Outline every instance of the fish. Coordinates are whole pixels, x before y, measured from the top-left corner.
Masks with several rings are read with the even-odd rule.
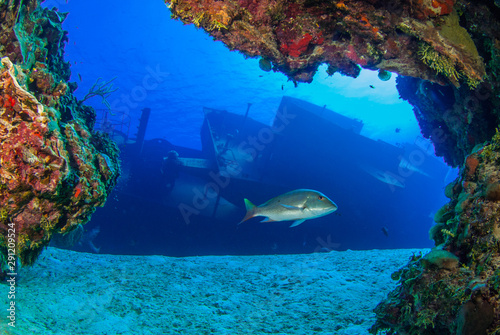
[[[269,200],[262,205],[256,206],[246,198],[244,199],[245,205],[247,211],[245,216],[239,224],[251,218],[258,216],[262,216],[266,217],[262,222],[294,221],[290,227],[296,227],[307,220],[324,216],[336,211],[338,207],[335,203],[322,193],[314,190],[306,189],[298,189],[275,197]]]
[[[396,186],[401,188],[405,188],[404,180],[402,177],[388,171],[384,172],[373,167],[360,165],[360,168],[372,176],[380,181],[385,183],[389,185]]]
[[[422,174],[422,175],[430,178],[431,177],[430,175],[409,162],[409,161],[404,158],[401,158],[399,166],[400,168],[405,169],[409,171],[416,172]]]
[[[381,230],[386,237],[390,236],[389,235],[389,229],[388,231],[387,226],[386,228],[385,226],[381,228]]]
[[[94,240],[100,232],[100,226],[98,226],[90,231],[85,232],[78,243],[79,246],[91,248],[89,249],[94,253],[99,253],[101,248],[102,247],[96,247],[94,244]]]

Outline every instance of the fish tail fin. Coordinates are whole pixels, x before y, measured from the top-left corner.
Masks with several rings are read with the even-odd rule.
[[[247,212],[250,211],[254,210],[256,206],[250,201],[249,200],[245,198],[244,200],[245,204],[245,205]]]
[[[252,202],[245,198],[244,200],[245,204],[246,210],[247,211],[245,217],[238,223],[240,224],[245,221],[255,216],[256,208],[257,208]]]

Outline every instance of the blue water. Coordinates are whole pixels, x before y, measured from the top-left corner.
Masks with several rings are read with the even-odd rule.
[[[66,48],[66,59],[72,63],[72,80],[78,83],[77,97],[83,97],[98,77],[107,80],[117,77],[114,86],[120,89],[108,99],[117,110],[129,112],[133,121],[137,120],[141,108],[149,106],[152,110],[151,124],[148,129],[147,138],[164,138],[176,144],[196,148],[200,147],[198,133],[203,118],[201,110],[203,106],[224,109],[237,113],[245,113],[247,103],[252,103],[251,117],[268,124],[271,120],[283,95],[294,96],[364,121],[366,135],[392,142],[411,142],[419,133],[411,108],[407,103],[399,99],[395,86],[395,75],[389,82],[382,82],[377,77],[377,72],[365,71],[356,80],[337,74],[330,78],[322,67],[311,84],[299,84],[298,89],[280,73],[267,73],[259,69],[258,59],[245,59],[239,52],[231,52],[220,42],[215,42],[202,30],[170,19],[170,13],[162,1],[133,2],[105,1],[76,1],[52,0],[44,3],[48,8],[56,4],[60,11],[70,13],[63,27],[69,31],[69,42]],[[87,102],[97,108],[104,108],[98,97]],[[159,82],[157,86],[154,80],[148,80],[151,70],[158,73]],[[402,128],[401,133],[394,133],[396,128]]]
[[[63,12],[70,12],[63,28],[69,31],[69,42],[66,47],[66,59],[71,63],[72,79],[80,85],[75,94],[81,100],[99,77],[105,82],[116,77],[112,84],[119,89],[107,99],[115,113],[124,120],[123,132],[134,139],[141,111],[145,107],[152,109],[146,136],[146,140],[163,139],[176,146],[188,149],[201,149],[200,130],[203,120],[203,106],[244,115],[250,102],[249,117],[270,126],[283,95],[305,100],[363,122],[362,135],[398,146],[417,142],[418,146],[408,150],[424,160],[432,187],[428,187],[412,176],[405,178],[406,188],[374,195],[362,178],[355,179],[339,193],[329,189],[335,202],[349,203],[347,212],[340,207],[338,214],[308,222],[290,230],[287,223],[261,224],[255,221],[239,227],[237,217],[244,217],[243,207],[234,217],[217,220],[200,218],[188,226],[176,209],[165,205],[164,192],[158,188],[136,193],[133,199],[127,188],[127,178],[139,178],[126,174],[104,208],[98,210],[86,228],[89,232],[97,227],[101,230],[93,242],[103,253],[187,255],[212,254],[297,253],[332,249],[419,248],[432,246],[427,233],[433,222],[433,213],[447,201],[443,194],[444,185],[453,179],[454,172],[447,169],[441,159],[433,157],[429,144],[422,140],[411,106],[399,98],[395,85],[396,74],[387,82],[379,80],[376,72],[365,70],[355,79],[339,75],[327,76],[325,67],[320,68],[312,84],[301,84],[297,87],[282,74],[261,71],[257,59],[246,59],[237,52],[231,52],[220,42],[215,42],[203,31],[170,19],[170,13],[162,0],[145,2],[52,0],[43,4],[48,7],[56,6]],[[159,167],[156,162],[140,176],[145,185],[157,183]],[[335,150],[326,143],[317,143],[317,151],[330,160],[336,159]],[[106,108],[98,96],[87,101],[103,117]],[[299,163],[290,158],[290,166]],[[86,244],[79,248],[89,251]],[[324,175],[330,180],[336,176]],[[263,198],[268,195],[263,189]]]

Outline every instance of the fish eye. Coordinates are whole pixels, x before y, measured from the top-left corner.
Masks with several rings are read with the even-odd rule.
[[[320,195],[321,196],[318,196],[319,201],[320,200],[323,200],[324,198],[324,197]]]

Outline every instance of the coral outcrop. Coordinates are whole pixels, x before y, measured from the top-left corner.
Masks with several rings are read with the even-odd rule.
[[[92,131],[95,114],[91,108],[84,106],[75,99],[71,91],[76,87],[69,83],[69,64],[63,60],[63,49],[67,33],[60,28],[65,14],[39,7],[38,1],[0,1],[0,54],[1,60],[0,75],[0,259],[3,267],[8,254],[13,254],[8,249],[7,233],[15,232],[16,253],[22,264],[32,264],[55,232],[68,232],[89,220],[96,207],[104,204],[107,196],[115,184],[119,173],[118,149],[106,136]]]
[[[460,176],[446,188],[451,201],[439,211],[435,218],[437,222],[430,232],[430,236],[435,242],[437,247],[425,256],[415,255],[407,266],[393,275],[400,285],[376,309],[378,320],[372,331],[373,335],[385,329],[389,334],[498,334],[500,327],[500,200],[499,192],[500,178],[500,131],[497,131],[490,144],[479,148],[466,158]]]
[[[460,166],[466,157],[476,145],[479,145],[492,138],[500,121],[500,19],[500,13],[497,9],[488,7],[490,3],[480,1],[472,3],[467,3],[459,1],[456,5],[456,10],[460,15],[460,23],[465,27],[475,45],[475,49],[483,60],[485,67],[486,75],[484,81],[473,89],[465,85],[459,87],[438,85],[419,78],[397,77],[398,89],[402,98],[408,101],[412,104],[423,135],[433,141],[437,155],[444,157],[447,163],[453,166]],[[450,34],[460,35],[466,33],[455,34],[452,29]],[[461,36],[455,36],[456,41],[460,40]]]
[[[437,156],[442,156],[448,164],[454,167],[460,166],[466,157],[476,145],[479,145],[492,138],[500,121],[500,111],[497,106],[499,102],[500,87],[497,82],[488,81],[481,84],[474,90],[439,85],[418,78],[404,77],[398,77],[396,81],[400,96],[412,104],[414,112],[424,137],[431,139],[434,145]]]
[[[384,69],[407,76],[418,77],[438,83],[452,83],[457,86],[464,82],[473,88],[483,81],[485,73],[484,64],[468,31],[461,27],[454,0],[385,1],[371,0],[347,0],[325,1],[296,0],[292,1],[274,0],[259,1],[243,0],[227,0],[223,1],[207,0],[173,0],[167,1],[173,17],[205,29],[217,40],[224,42],[231,50],[238,50],[250,57],[261,57],[272,63],[275,70],[287,74],[290,79],[299,82],[310,82],[319,65],[326,62],[330,67],[330,73],[338,72],[355,77],[359,74],[359,66],[370,69]]]

